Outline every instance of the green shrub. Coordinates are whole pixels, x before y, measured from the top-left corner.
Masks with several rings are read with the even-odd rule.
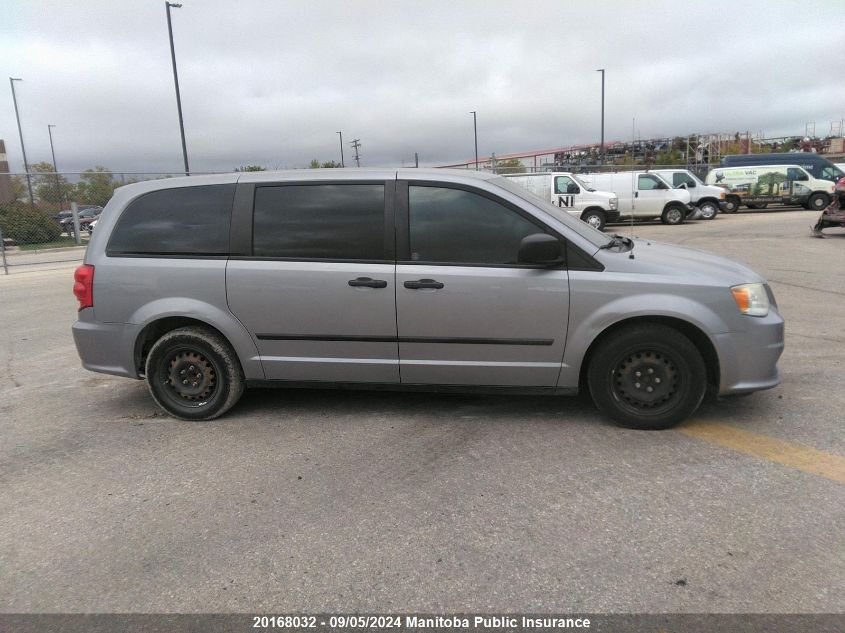
[[[61,234],[61,228],[58,222],[47,213],[30,205],[18,202],[15,202],[0,206],[0,226],[4,238],[10,238],[19,244],[46,243],[58,240]]]

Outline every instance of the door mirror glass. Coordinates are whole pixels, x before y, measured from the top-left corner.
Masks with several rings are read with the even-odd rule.
[[[562,260],[562,249],[561,242],[554,236],[544,233],[536,233],[525,237],[521,240],[518,257],[520,263],[550,264],[555,263],[560,263]]]
[[[577,184],[571,183],[567,186],[567,194],[579,194],[580,192],[580,188]]]

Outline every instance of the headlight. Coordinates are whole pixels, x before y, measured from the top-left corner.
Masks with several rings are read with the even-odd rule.
[[[614,210],[617,209],[618,205],[618,197],[613,197],[609,199],[609,203],[610,209]]]
[[[750,283],[732,287],[731,290],[735,301],[740,311],[744,314],[752,316],[765,316],[768,314],[770,305],[767,292],[763,283]]]

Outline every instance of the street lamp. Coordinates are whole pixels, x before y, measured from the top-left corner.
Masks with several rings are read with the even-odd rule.
[[[63,210],[64,195],[60,185],[60,182],[55,155],[52,133],[52,128],[57,126],[51,124],[47,124],[50,143],[51,152],[56,184],[56,191],[59,198],[58,203],[59,201],[60,210]]]
[[[14,107],[19,134],[23,158],[24,170],[26,177],[29,195],[31,204],[34,205],[34,197],[32,188],[31,177],[29,172],[21,126],[18,108],[16,98],[14,82],[23,80],[20,78],[15,78],[9,77],[13,99]]]
[[[182,4],[173,3],[166,1],[166,11],[173,73],[176,95],[179,122],[185,174],[189,174],[189,166],[186,145],[181,102],[176,62],[170,8],[181,8]]]
[[[340,147],[341,163],[341,167],[345,167],[343,149],[342,131],[341,131],[336,132],[339,134],[340,138]]]
[[[600,152],[602,165],[604,162],[605,149],[604,144],[604,124],[605,110],[604,112],[605,104],[605,69],[598,69],[597,72],[601,72],[602,79],[601,98],[601,147]]]
[[[469,112],[473,115],[474,134],[475,156],[475,164],[476,170],[479,170],[478,159],[478,154],[477,131],[477,113],[478,112],[474,111]]]

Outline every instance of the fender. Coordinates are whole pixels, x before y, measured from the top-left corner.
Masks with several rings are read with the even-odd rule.
[[[169,297],[152,301],[141,306],[130,316],[130,322],[137,325],[140,333],[149,324],[167,317],[184,317],[204,322],[220,331],[232,346],[241,362],[246,380],[263,380],[265,376],[259,357],[259,353],[251,336],[238,319],[229,310],[225,311],[209,303],[192,298],[178,297]]]
[[[590,301],[589,292],[582,295],[574,291],[571,298],[570,324],[577,323],[577,327],[568,331],[562,367],[557,386],[561,388],[578,387],[582,363],[589,347],[600,335],[618,323],[637,317],[668,317],[683,321],[697,328],[708,338],[714,349],[719,350],[714,335],[732,330],[724,319],[706,304],[681,296],[659,293],[647,293],[618,298],[599,306]]]

